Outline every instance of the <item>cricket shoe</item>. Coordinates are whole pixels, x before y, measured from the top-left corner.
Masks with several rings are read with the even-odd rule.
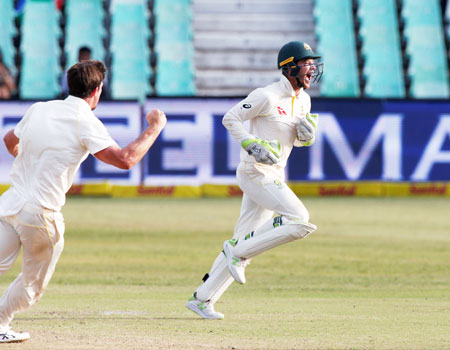
[[[238,283],[243,284],[246,282],[245,273],[245,267],[249,264],[249,259],[240,258],[233,255],[232,251],[234,246],[235,246],[237,242],[238,241],[235,239],[224,241],[223,247],[223,251],[226,257],[229,271],[233,277]]]
[[[212,320],[224,319],[224,315],[222,313],[218,312],[215,311],[214,306],[211,302],[207,301],[204,302],[197,299],[196,300],[195,294],[187,301],[186,306],[187,308],[196,313],[201,317],[207,319],[214,319]]]
[[[30,337],[29,333],[23,332],[25,333],[19,333],[12,331],[9,327],[7,328],[0,328],[0,343],[10,343],[21,342],[30,339]]]

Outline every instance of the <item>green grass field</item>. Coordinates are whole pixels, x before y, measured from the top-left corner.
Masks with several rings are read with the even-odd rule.
[[[66,219],[66,246],[52,281],[41,301],[26,312],[17,314],[12,329],[31,332],[32,340],[21,344],[1,345],[2,349],[272,349],[450,349],[450,200],[443,198],[303,198],[312,220],[320,229],[307,238],[269,251],[255,258],[246,270],[247,285],[233,284],[216,305],[216,309],[226,314],[223,321],[204,321],[185,308],[185,303],[210,267],[224,240],[231,236],[239,211],[240,199],[203,199],[199,200],[143,199],[70,198],[63,211]],[[3,291],[21,269],[19,260],[10,272],[0,277],[0,286]]]

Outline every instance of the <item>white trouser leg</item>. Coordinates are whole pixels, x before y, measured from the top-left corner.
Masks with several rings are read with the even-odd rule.
[[[248,195],[244,193],[241,206],[239,219],[237,221],[235,226],[233,238],[239,238],[243,237],[256,229],[272,218],[273,214],[273,211],[267,209],[251,199]]]
[[[61,213],[45,212],[37,212],[34,210],[28,210],[26,206],[18,215],[6,218],[10,224],[18,234],[23,248],[22,267],[22,271],[12,284],[8,288],[4,293],[0,300],[0,327],[7,327],[13,319],[14,313],[25,310],[38,301],[51,278],[58,260],[62,252],[64,243],[63,235],[64,233],[64,223]]]
[[[291,241],[304,237],[316,229],[314,225],[308,224],[309,218],[309,213],[303,204],[289,187],[281,179],[274,176],[269,172],[261,172],[256,168],[247,167],[241,166],[238,171],[237,176],[240,187],[249,198],[263,207],[280,214],[280,217],[267,221],[260,227],[254,231],[253,235],[246,240],[240,239],[233,250],[233,254],[238,257],[245,258],[250,258],[266,250]]]
[[[294,221],[309,222],[309,214],[306,208],[300,200],[295,194],[287,185],[282,178],[275,176],[275,174],[258,172],[257,169],[250,168],[243,166],[239,166],[237,173],[237,179],[240,187],[245,194],[253,202],[271,212],[294,219]],[[257,227],[260,227],[261,223]]]
[[[222,251],[216,258],[206,279],[196,290],[196,295],[197,299],[214,303],[219,299],[231,284],[233,283],[234,279],[229,272],[225,256]],[[244,194],[241,207],[241,213],[236,225],[233,238],[238,238],[243,237],[248,233],[272,217],[273,212],[259,206]]]
[[[10,269],[14,262],[17,258],[20,252],[20,246],[21,248],[19,237],[12,227],[6,222],[5,218],[0,218],[0,276],[6,272]]]

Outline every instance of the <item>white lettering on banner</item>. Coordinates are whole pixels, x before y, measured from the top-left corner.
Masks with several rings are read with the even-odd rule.
[[[403,116],[395,114],[383,114],[379,116],[359,152],[360,153],[354,154],[351,147],[336,118],[332,113],[320,113],[320,127],[314,144],[311,149],[309,178],[315,180],[322,180],[326,178],[323,167],[324,153],[324,141],[328,141],[347,178],[351,180],[357,180],[361,175],[371,156],[379,143],[383,141],[382,179],[389,180],[400,180],[402,177],[401,159],[402,153],[401,138],[402,139],[401,127]]]
[[[428,178],[433,165],[440,162],[446,163],[450,163],[450,151],[443,151],[442,148],[447,137],[450,137],[450,116],[448,115],[441,116],[437,125],[414,172],[411,174],[411,180],[416,181],[426,181]]]
[[[203,178],[210,176],[211,170],[210,170],[212,155],[212,120],[211,116],[203,111],[199,111],[195,116],[194,120],[171,120],[169,115],[167,124],[161,136],[164,141],[177,141],[181,142],[180,148],[168,148],[163,150],[163,168],[166,170],[185,170],[196,169],[197,176]]]
[[[0,115],[1,126],[0,133],[0,184],[6,184],[10,182],[9,176],[10,172],[14,159],[7,151],[5,146],[3,142],[3,138],[8,131],[15,128],[16,124],[20,120],[32,103],[30,102],[12,103],[14,102],[1,102]]]
[[[214,175],[214,168],[218,160],[214,152],[215,141],[214,134],[219,123],[224,135],[226,133],[217,116],[223,116],[238,100],[234,99],[222,99],[218,100],[204,99],[152,99],[147,102],[144,108],[145,113],[157,107],[166,113],[168,120],[167,124],[158,140],[162,145],[160,170],[164,173],[152,173],[151,166],[148,173],[144,172],[144,185],[170,186],[175,185],[200,185],[205,183],[232,184],[236,182],[234,175]],[[226,163],[226,168],[231,170],[239,161],[239,144],[227,135],[227,147],[228,159],[222,160]],[[178,115],[191,115],[193,119],[172,118]],[[178,171],[178,174],[171,174],[170,171]]]

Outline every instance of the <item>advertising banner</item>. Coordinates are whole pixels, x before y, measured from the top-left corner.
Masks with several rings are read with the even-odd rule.
[[[398,101],[335,99],[312,99],[312,112],[319,113],[319,127],[315,143],[310,147],[294,148],[288,164],[287,179],[293,182],[316,181],[373,181],[396,182],[425,182],[450,181],[450,101]],[[108,182],[116,185],[172,186],[176,185],[199,186],[205,184],[235,185],[235,170],[239,162],[240,145],[230,135],[222,124],[222,117],[240,99],[194,98],[177,99],[161,98],[147,100],[144,106],[131,102],[101,102],[95,112],[105,125],[119,145],[124,146],[136,139],[146,125],[145,114],[155,108],[163,109],[168,119],[167,125],[141,164],[129,171],[120,170],[102,163],[91,156],[82,165],[76,179],[75,184]],[[27,102],[1,102],[0,106],[1,136],[14,127],[31,103]],[[7,184],[9,171],[13,160],[2,143],[0,147],[0,183]]]
[[[312,112],[319,113],[319,127],[315,143],[310,147],[294,148],[288,164],[287,174],[290,181],[368,181],[450,181],[450,103],[435,101],[400,101],[320,99],[312,99]],[[234,174],[237,166],[240,146],[228,133],[221,123],[222,115],[240,100],[191,99],[187,100],[156,99],[146,102],[146,112],[157,107],[165,111],[168,117],[167,127],[150,152],[144,171],[144,184],[163,184],[234,183]]]

